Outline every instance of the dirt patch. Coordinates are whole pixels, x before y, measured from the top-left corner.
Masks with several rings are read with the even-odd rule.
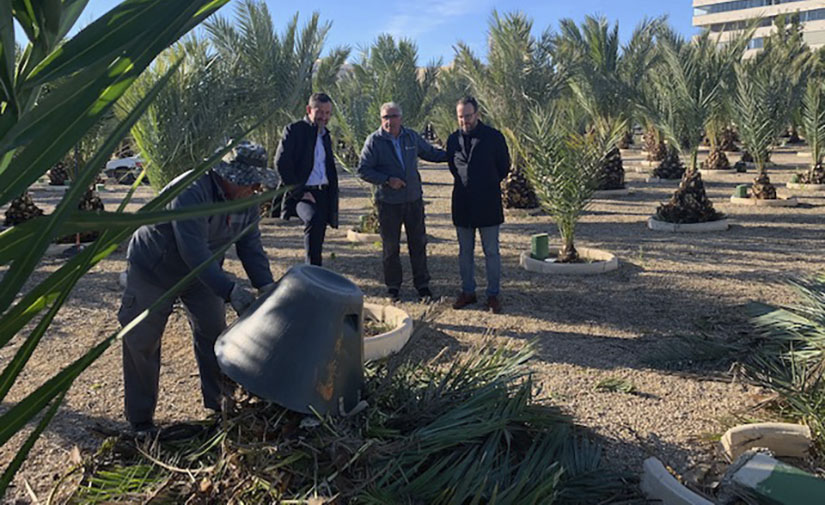
[[[750,184],[755,173],[703,174],[703,181],[715,208],[733,221],[729,231],[699,235],[658,233],[646,229],[646,221],[675,189],[645,184],[645,174],[625,173],[634,195],[595,200],[578,225],[576,245],[610,251],[620,258],[619,270],[596,277],[542,277],[519,268],[518,255],[528,247],[531,234],[550,233],[552,246],[559,246],[556,226],[547,215],[509,215],[501,231],[503,314],[485,312],[481,303],[456,312],[448,306],[460,289],[455,231],[450,218],[451,175],[442,164],[422,168],[426,206],[431,287],[446,306],[412,352],[424,359],[445,350],[442,358],[450,360],[482,341],[516,347],[535,340],[538,353],[532,364],[542,397],[556,404],[608,440],[607,456],[616,466],[638,471],[644,458],[652,453],[679,472],[696,478],[713,453],[713,436],[724,431],[731,416],[759,401],[761,392],[718,370],[680,358],[677,345],[682,335],[726,335],[747,330],[741,306],[751,299],[776,304],[790,301],[790,291],[780,283],[787,276],[818,272],[825,266],[824,199],[802,195],[799,208],[759,208],[734,206],[728,199],[737,184]],[[8,498],[31,501],[26,482],[42,501],[67,466],[74,445],[87,455],[100,443],[96,428],[124,429],[120,346],[115,346],[78,379],[53,422],[16,479]],[[126,268],[124,250],[110,256],[81,281],[0,410],[8,408],[94,344],[118,328],[115,316],[119,303],[118,275]],[[160,424],[204,417],[190,333],[182,308],[174,309],[162,343],[161,393],[156,418]],[[349,243],[345,231],[357,223],[367,202],[362,189],[347,174],[342,174],[341,227],[328,231],[324,254],[325,266],[348,277],[361,287],[368,300],[384,303],[380,245]],[[262,225],[262,236],[276,278],[304,258],[301,227],[291,223]],[[801,161],[795,155],[775,154],[770,176],[781,192]],[[400,307],[416,318],[426,307],[415,302],[406,250],[402,250],[405,279]],[[596,387],[609,378],[634,385],[635,395]],[[48,213],[60,196],[35,189],[33,199]],[[477,243],[476,277],[482,302],[485,282],[483,253]],[[45,260],[31,282],[39,281],[62,264],[61,260]],[[1,464],[7,465],[23,438],[17,437],[0,451]],[[227,270],[244,279],[243,269],[233,254],[226,261]],[[21,342],[0,349],[0,366],[6,365]],[[114,208],[123,190],[101,194],[109,210]],[[640,150],[636,156],[624,156],[626,165],[644,160]],[[140,188],[138,204],[150,197],[149,188]]]

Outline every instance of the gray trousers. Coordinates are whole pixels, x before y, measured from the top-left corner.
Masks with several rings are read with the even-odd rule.
[[[400,289],[403,278],[400,256],[400,247],[401,229],[402,223],[406,231],[407,241],[413,277],[413,284],[417,290],[429,287],[430,276],[428,270],[426,252],[427,239],[423,198],[412,202],[393,204],[378,201],[378,218],[383,247],[383,268],[386,287],[393,289]]]
[[[168,318],[173,310],[173,299],[154,311],[124,336],[122,346],[126,418],[134,426],[152,422],[157,401],[161,356],[161,340]],[[214,351],[214,345],[217,338],[226,327],[225,314],[225,302],[199,281],[193,281],[179,296],[186,310],[194,336],[194,350],[200,374],[201,390],[205,408],[220,410],[220,371]],[[168,288],[161,286],[155,277],[131,265],[127,275],[127,285],[117,317],[123,327],[155,302]]]

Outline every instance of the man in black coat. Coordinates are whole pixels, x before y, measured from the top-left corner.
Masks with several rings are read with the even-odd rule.
[[[477,101],[470,95],[459,100],[456,107],[459,129],[450,135],[447,141],[447,149],[449,167],[454,179],[452,198],[452,219],[456,227],[459,244],[459,267],[462,284],[462,290],[452,307],[458,310],[476,302],[474,271],[474,243],[477,229],[480,235],[485,257],[487,280],[486,292],[487,296],[486,308],[497,314],[501,311],[500,290],[501,263],[499,249],[499,229],[504,220],[500,184],[509,171],[510,159],[508,148],[503,135],[497,130],[480,122]]]
[[[323,93],[315,93],[310,96],[306,111],[306,117],[289,125],[285,128],[273,161],[281,179],[280,186],[291,186],[283,198],[281,209],[281,218],[299,217],[304,222],[304,241],[307,264],[322,266],[322,249],[327,224],[334,228],[338,228],[338,182],[329,131],[325,128],[333,111],[331,97]]]

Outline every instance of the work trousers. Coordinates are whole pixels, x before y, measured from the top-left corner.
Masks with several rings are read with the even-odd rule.
[[[304,224],[304,234],[305,262],[311,265],[322,266],[322,252],[329,212],[330,204],[329,188],[322,189],[308,189],[307,191],[313,195],[315,202],[303,199],[296,205],[296,212]]]
[[[172,311],[174,299],[170,300],[151,313],[124,336],[122,346],[126,417],[133,426],[151,423],[158,399],[159,379],[161,356],[161,340],[168,318]],[[221,374],[214,351],[215,340],[226,327],[225,314],[225,302],[200,281],[195,280],[178,295],[187,313],[192,331],[195,355],[200,374],[201,390],[205,407],[216,411],[220,410],[220,380]],[[127,275],[127,283],[118,315],[119,322],[123,327],[145,310],[166,292],[168,288],[162,287],[155,276],[131,265]]]
[[[423,198],[412,202],[393,204],[378,201],[378,213],[380,232],[383,245],[383,268],[386,287],[390,289],[400,289],[403,278],[400,257],[400,247],[401,229],[402,223],[406,231],[408,248],[412,270],[414,287],[419,290],[429,287],[430,276],[427,269],[426,247],[427,241]]]

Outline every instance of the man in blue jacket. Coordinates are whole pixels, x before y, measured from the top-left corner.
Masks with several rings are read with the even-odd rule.
[[[127,252],[128,267],[127,282],[118,316],[119,323],[124,326],[146,309],[193,269],[204,262],[248,225],[258,220],[258,206],[243,211],[142,226],[132,235]],[[254,301],[255,296],[250,289],[230,278],[222,269],[223,259],[211,263],[190,283],[178,295],[187,313],[194,336],[194,348],[200,376],[204,407],[217,411],[221,408],[221,376],[214,350],[215,340],[225,328],[225,303],[230,303],[239,315]],[[124,336],[122,345],[126,416],[136,434],[145,435],[155,433],[153,418],[158,396],[161,337],[174,304],[171,300],[151,313]],[[263,185],[272,186],[277,182],[277,176],[266,168],[266,150],[259,146],[246,142],[237,145],[232,155],[194,182],[170,202],[168,209],[178,209],[249,197]],[[236,243],[236,251],[253,286],[262,292],[274,284],[268,261],[262,246],[260,232],[256,226]],[[182,174],[166,188],[186,175]]]
[[[418,157],[433,162],[445,162],[448,154],[424,141],[418,133],[402,126],[402,111],[400,106],[393,101],[381,105],[381,127],[366,139],[357,170],[360,177],[376,186],[375,193],[378,210],[380,232],[383,244],[383,265],[384,277],[390,299],[394,301],[400,300],[400,289],[402,282],[402,269],[400,259],[400,236],[402,223],[406,231],[414,284],[420,301],[428,301],[434,298],[429,286],[430,276],[427,268],[425,219],[421,178],[417,166]]]
[[[474,271],[474,246],[476,229],[480,236],[485,257],[487,281],[486,292],[486,308],[495,313],[501,312],[500,287],[501,263],[499,249],[499,229],[504,220],[500,186],[501,181],[506,177],[510,167],[509,151],[504,136],[497,130],[484,124],[480,120],[477,100],[468,96],[459,100],[456,107],[459,129],[449,136],[446,145],[449,161],[449,167],[454,179],[451,208],[453,222],[456,228],[459,245],[459,267],[462,284],[462,290],[452,307],[460,309],[476,302]]]

